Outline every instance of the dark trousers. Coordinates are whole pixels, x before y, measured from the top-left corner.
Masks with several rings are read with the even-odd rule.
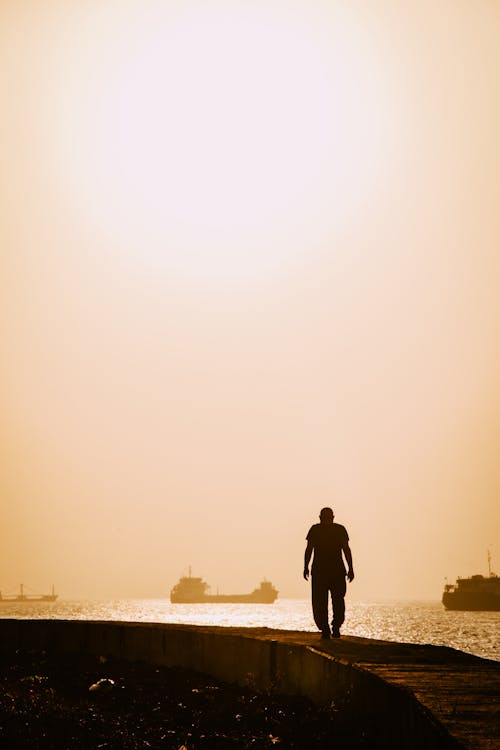
[[[345,617],[345,603],[346,583],[345,572],[326,573],[322,573],[312,571],[312,606],[314,621],[319,630],[324,631],[329,630],[328,613],[329,596],[331,596],[333,614],[332,619],[332,628],[340,628],[344,621]]]

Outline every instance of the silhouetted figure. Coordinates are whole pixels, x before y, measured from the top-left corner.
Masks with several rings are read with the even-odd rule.
[[[344,599],[346,591],[346,575],[350,583],[354,578],[353,566],[348,534],[344,526],[334,523],[334,514],[331,508],[326,507],[320,511],[320,523],[312,526],[307,535],[307,542],[304,561],[304,578],[308,581],[309,573],[309,562],[314,551],[312,567],[312,606],[314,620],[323,638],[340,637],[340,629],[345,619],[345,606]],[[331,632],[328,620],[328,606],[329,594],[331,595],[333,615]],[[344,563],[342,552],[348,565],[347,574]]]

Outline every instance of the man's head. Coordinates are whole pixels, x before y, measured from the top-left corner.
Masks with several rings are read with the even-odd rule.
[[[330,507],[326,507],[321,509],[319,517],[321,523],[333,523],[334,515],[333,511]]]

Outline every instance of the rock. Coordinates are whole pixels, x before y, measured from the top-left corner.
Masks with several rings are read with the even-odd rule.
[[[92,684],[89,688],[89,692],[95,692],[97,691],[105,693],[110,692],[113,688],[115,684],[114,680],[107,678],[100,678],[97,682]]]

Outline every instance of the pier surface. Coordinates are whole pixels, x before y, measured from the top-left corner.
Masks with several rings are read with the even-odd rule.
[[[420,703],[442,724],[446,731],[464,747],[476,750],[500,750],[500,662],[483,659],[451,648],[426,645],[405,644],[346,636],[339,639],[323,640],[313,633],[275,631],[272,635],[263,633],[257,637],[272,638],[311,647],[345,663],[350,663],[377,675],[387,682],[412,692]]]
[[[372,721],[381,739],[381,747],[410,749],[467,748],[471,750],[500,750],[500,662],[484,659],[446,647],[409,644],[344,636],[340,639],[323,640],[315,633],[257,628],[237,628],[147,623],[47,620],[0,620],[0,652],[35,650],[51,653],[83,653],[112,656],[119,659],[190,668],[228,682],[251,684],[257,689],[306,696],[316,703]]]

